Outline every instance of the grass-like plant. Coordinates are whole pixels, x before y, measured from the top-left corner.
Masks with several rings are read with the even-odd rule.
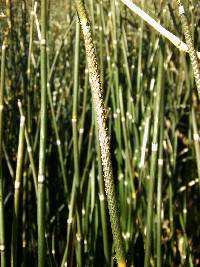
[[[140,8],[130,0],[121,0],[125,5],[131,9],[134,13],[140,17],[145,21],[160,34],[167,39],[173,44],[181,51],[187,52],[190,53],[191,49],[191,40],[187,39],[186,41],[187,43],[186,44],[182,41],[176,36],[167,30],[154,19]],[[188,34],[188,26],[186,26],[186,19],[184,22],[185,33],[186,31]],[[197,54],[200,59],[200,53],[195,51],[193,47],[193,52],[197,53]],[[180,7],[180,1],[177,1]]]
[[[153,194],[155,186],[156,174],[157,165],[158,151],[158,147],[159,125],[159,120],[163,120],[163,118],[160,118],[161,102],[162,97],[163,93],[162,79],[163,77],[163,56],[162,51],[160,51],[159,56],[158,74],[157,83],[156,96],[154,99],[154,121],[153,130],[152,145],[151,150],[152,150],[150,167],[150,171],[148,195],[147,202],[148,202],[147,215],[147,230],[146,234],[145,255],[145,262],[144,266],[147,267],[150,265],[151,248],[152,236],[153,214],[153,205],[154,201],[153,198]]]
[[[100,1],[89,0],[65,1],[49,1],[21,0],[17,6],[15,1],[7,0],[0,3],[1,48],[0,109],[0,244],[1,266],[85,266],[104,266],[108,267],[121,266],[198,266],[199,254],[198,241],[200,237],[199,221],[200,217],[198,206],[200,199],[199,189],[200,177],[199,99],[195,89],[199,78],[198,64],[199,57],[197,44],[200,40],[198,24],[198,12],[197,1],[170,2],[165,0],[145,1],[120,0]],[[175,9],[180,5],[180,21]]]

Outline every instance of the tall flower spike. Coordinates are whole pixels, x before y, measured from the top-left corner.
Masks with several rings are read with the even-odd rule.
[[[177,2],[179,9],[179,13],[181,20],[183,30],[185,37],[186,43],[188,47],[188,51],[189,53],[192,66],[196,83],[197,87],[198,95],[200,101],[200,69],[198,63],[197,54],[194,48],[192,37],[190,33],[190,31],[184,7],[180,0],[177,0]]]
[[[115,190],[111,160],[110,149],[110,142],[108,134],[108,130],[106,126],[106,121],[105,108],[103,100],[103,95],[101,86],[100,82],[100,78],[95,48],[93,43],[91,31],[90,24],[84,4],[82,0],[75,0],[76,7],[81,25],[85,43],[86,54],[88,63],[89,75],[90,82],[91,86],[93,99],[97,120],[101,153],[102,162],[104,177],[106,195],[107,195],[108,206],[112,231],[118,266],[122,267],[126,266],[125,255],[121,233],[120,225],[119,220],[119,215],[117,207],[116,195]]]

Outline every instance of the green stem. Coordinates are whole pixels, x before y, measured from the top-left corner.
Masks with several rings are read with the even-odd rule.
[[[145,262],[144,266],[147,267],[150,265],[151,248],[152,228],[153,203],[153,199],[155,183],[156,170],[157,156],[158,144],[159,116],[161,100],[162,84],[163,60],[163,56],[161,50],[159,56],[158,76],[158,80],[157,87],[156,96],[154,100],[154,121],[153,130],[152,151],[151,158],[150,171],[150,175],[149,186],[148,197],[147,202],[148,200],[147,217],[147,231],[146,236],[145,255]]]
[[[69,241],[71,233],[72,227],[72,220],[75,215],[75,207],[78,206],[75,202],[77,198],[80,179],[79,162],[79,155],[78,140],[77,117],[78,92],[79,80],[79,57],[80,35],[80,26],[77,18],[76,27],[76,39],[75,44],[74,75],[73,98],[73,108],[72,121],[73,141],[73,145],[74,167],[74,176],[71,195],[69,213],[68,218],[67,241],[61,265],[63,267],[67,264],[69,249]],[[78,248],[76,252],[77,258],[77,262],[79,266],[82,266],[82,258],[81,253],[82,255],[81,240],[81,228],[79,222],[79,214],[78,212],[76,213],[77,217],[73,222],[77,223],[77,248]]]
[[[80,175],[79,158],[78,137],[77,115],[78,105],[78,98],[79,78],[79,71],[80,41],[80,26],[77,18],[76,27],[76,35],[75,48],[74,69],[74,78],[73,99],[73,105],[72,122],[73,142],[74,167],[74,178],[76,182],[76,197],[78,192],[80,180]],[[76,242],[77,248],[76,252],[77,258],[77,262],[78,266],[82,267],[82,240],[81,242],[82,236],[81,229],[79,221],[80,221],[79,209],[79,205],[76,205],[77,210],[76,214],[77,232],[76,236],[77,238]]]
[[[6,265],[6,255],[5,251],[6,247],[5,240],[5,236],[4,207],[4,203],[3,184],[3,176],[2,157],[2,153],[3,133],[3,117],[4,97],[5,77],[5,73],[6,53],[7,44],[4,42],[2,46],[1,68],[1,73],[0,92],[0,245],[1,263],[1,267],[5,267]]]
[[[17,266],[18,258],[17,260],[18,234],[19,219],[20,197],[21,186],[22,174],[23,160],[24,156],[24,139],[25,121],[25,117],[21,115],[20,122],[19,142],[18,149],[17,160],[16,177],[14,186],[15,190],[14,195],[14,210],[13,217],[12,232],[11,251],[11,265],[12,267],[16,267]]]
[[[45,186],[45,170],[46,148],[46,135],[47,113],[47,56],[46,45],[47,39],[46,41],[47,29],[47,0],[41,0],[41,40],[40,44],[41,58],[41,62],[40,66],[41,70],[41,111],[40,134],[39,160],[38,184],[38,267],[45,267],[45,256],[46,252],[45,243],[45,191],[46,193]]]
[[[36,196],[37,198],[37,175],[36,170],[35,163],[33,155],[33,150],[30,140],[27,128],[26,127],[25,125],[25,137],[27,149],[28,154],[31,168],[35,190]],[[21,117],[22,116],[24,116],[24,115],[21,102],[22,101],[18,100],[18,105]]]
[[[161,97],[160,119],[160,130],[159,145],[159,149],[158,168],[158,172],[157,191],[157,236],[156,240],[157,262],[157,267],[162,267],[162,263],[161,244],[161,220],[162,200],[162,188],[163,168],[163,149],[164,129],[164,92],[162,92]]]
[[[195,108],[193,106],[192,109],[192,118],[193,134],[194,144],[195,148],[196,158],[197,166],[197,170],[199,181],[199,188],[200,186],[200,139],[198,129],[196,116],[195,112]]]

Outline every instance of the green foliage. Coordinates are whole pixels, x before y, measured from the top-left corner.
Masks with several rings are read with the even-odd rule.
[[[119,248],[113,240],[112,230],[114,217],[108,208],[112,207],[108,193],[110,187],[115,188],[117,227],[122,231],[117,234],[123,241],[128,266],[198,266],[200,259],[200,250],[199,246],[200,232],[199,222],[200,148],[199,137],[200,117],[199,101],[196,86],[198,82],[198,59],[190,63],[200,40],[198,8],[198,1],[183,1],[185,9],[184,18],[179,18],[177,1],[132,1],[192,48],[192,55],[181,52],[118,0],[96,1],[90,0],[84,1],[91,24],[90,32],[85,48],[84,33],[80,32],[74,1],[33,1],[23,0],[18,2],[6,0],[0,8],[1,75],[0,92],[0,245],[1,267],[10,266],[14,257],[13,266],[110,266],[116,266],[115,253]],[[100,90],[98,102],[93,91],[93,100],[90,88],[94,90],[95,85]],[[102,142],[101,128],[105,126],[106,142]],[[106,165],[114,173],[106,180]],[[20,127],[20,116],[25,118],[24,128]],[[87,34],[89,24],[82,24]],[[103,148],[108,154],[102,160]],[[18,149],[24,141],[24,145],[19,154]],[[98,114],[97,101],[102,109]],[[100,127],[101,111],[104,117]],[[93,54],[88,62],[88,52]],[[104,160],[108,156],[109,164]]]

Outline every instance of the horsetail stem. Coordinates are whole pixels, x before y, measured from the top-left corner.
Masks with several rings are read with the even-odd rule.
[[[76,197],[79,196],[80,171],[79,160],[78,136],[78,118],[77,120],[78,112],[78,100],[79,78],[79,69],[80,47],[80,25],[77,18],[76,25],[76,30],[75,47],[74,68],[74,76],[73,97],[73,102],[72,121],[73,143],[74,165],[74,179],[76,183]],[[77,224],[76,243],[77,247],[76,252],[78,266],[82,267],[82,236],[81,229],[79,221],[80,221],[80,216],[78,211],[74,214],[76,214],[76,226]],[[80,205],[80,204],[75,206],[76,210],[78,210]]]
[[[16,267],[18,261],[17,256],[18,248],[17,250],[18,244],[17,246],[18,242],[19,220],[20,199],[20,198],[22,179],[23,162],[24,154],[24,140],[25,134],[24,136],[25,126],[25,118],[24,116],[20,116],[20,122],[19,141],[18,148],[17,161],[16,176],[14,184],[15,193],[14,194],[14,210],[12,227],[12,231],[11,252],[11,265],[12,267]]]
[[[40,133],[40,138],[39,157],[39,161],[38,184],[38,267],[45,267],[45,250],[46,252],[45,245],[45,170],[46,148],[46,135],[47,113],[47,54],[46,47],[47,39],[46,41],[47,29],[47,0],[41,0],[41,28],[40,53],[41,61],[40,65],[41,75],[41,110]]]
[[[67,263],[69,252],[69,245],[72,229],[72,219],[77,225],[77,241],[76,239],[78,249],[77,250],[77,261],[80,267],[82,264],[82,260],[81,253],[82,255],[82,250],[81,246],[82,242],[81,230],[79,222],[79,216],[78,212],[75,212],[78,208],[76,204],[76,200],[79,192],[80,176],[79,156],[78,137],[77,115],[78,105],[78,96],[79,78],[78,80],[79,74],[79,61],[80,39],[80,25],[77,18],[76,25],[76,32],[74,58],[74,74],[73,97],[73,102],[72,121],[73,143],[74,165],[74,177],[72,187],[70,203],[69,210],[68,218],[67,239],[64,254],[61,265],[62,267],[66,265]]]
[[[157,267],[162,267],[162,259],[161,242],[161,238],[162,220],[161,216],[162,208],[162,192],[163,172],[163,168],[164,162],[163,155],[164,157],[163,149],[164,129],[164,88],[161,93],[160,116],[159,121],[160,119],[159,134],[159,142],[158,161],[158,169],[157,178],[158,176],[157,183],[157,207],[156,211],[157,215],[157,220],[156,239],[156,249],[157,263]],[[164,80],[164,77],[162,77],[162,80]]]
[[[33,150],[30,140],[28,131],[26,125],[25,126],[25,137],[27,149],[28,154],[31,168],[35,190],[36,195],[37,197],[37,176],[35,163],[33,155]],[[22,108],[22,104],[20,100],[18,100],[18,105],[20,113],[20,116],[24,116],[24,113]]]
[[[83,26],[87,41],[92,56],[89,75],[84,43],[80,42],[81,27],[78,19],[74,1],[47,1],[47,53],[46,57],[47,73],[47,141],[44,152],[46,160],[44,173],[45,181],[38,200],[38,171],[37,164],[41,165],[40,148],[40,130],[43,119],[41,112],[41,80],[45,80],[40,69],[41,61],[41,25],[40,14],[43,1],[23,0],[17,5],[11,0],[0,1],[1,49],[7,33],[9,44],[5,51],[5,61],[2,51],[0,56],[1,68],[1,88],[4,108],[0,110],[0,167],[3,173],[0,182],[0,242],[4,233],[4,241],[0,248],[1,265],[38,266],[38,251],[43,258],[42,266],[117,266],[113,239],[106,196],[102,158],[102,143],[97,122],[95,105],[88,93],[90,80],[101,92],[100,96],[104,99],[102,113],[107,117],[101,121],[107,129],[106,136],[112,136],[110,147],[113,173],[120,219],[121,232],[126,258],[121,264],[136,267],[144,267],[145,249],[149,254],[149,266],[193,266],[198,265],[199,214],[198,205],[200,198],[199,190],[200,176],[199,101],[193,72],[184,35],[180,35],[178,11],[175,17],[175,1],[149,1],[119,0],[101,1],[87,0],[91,24],[85,22]],[[21,188],[17,225],[15,218],[19,184],[15,178],[15,171],[20,160],[17,148],[20,132],[19,116],[25,117],[24,134],[25,144],[23,166],[21,172]],[[182,1],[191,22],[189,25],[196,50],[200,38],[197,0],[193,1]],[[163,51],[163,64],[162,89],[166,92],[163,98],[161,93],[160,109],[157,111],[160,59],[159,50]],[[97,72],[91,73],[91,65],[96,62],[96,55],[90,41],[91,37],[97,52],[98,61]],[[45,241],[44,253],[40,250],[43,237]],[[40,210],[40,224],[37,218],[38,205]],[[99,81],[92,77],[100,73]],[[173,35],[164,28],[172,30],[177,35]],[[161,47],[160,39],[164,36],[162,40],[165,44]],[[45,225],[45,230],[37,232]],[[153,218],[147,223],[149,215]],[[40,184],[43,177],[39,176]]]
[[[104,104],[103,99],[103,94],[101,86],[98,66],[95,48],[93,42],[91,31],[90,24],[83,1],[77,0],[75,2],[81,25],[84,38],[88,65],[90,83],[91,85],[93,99],[97,122],[98,128],[102,162],[104,177],[105,189],[107,197],[109,211],[114,243],[116,254],[117,261],[119,266],[126,266],[125,255],[122,239],[117,204],[113,175],[111,159],[110,150],[110,142],[108,134],[108,130],[106,124],[106,117]]]
[[[5,35],[2,47],[1,58],[1,72],[0,93],[0,246],[1,262],[1,266],[4,267],[6,266],[6,255],[5,251],[6,247],[5,240],[5,227],[4,216],[5,218],[4,211],[4,200],[3,185],[4,181],[3,174],[2,157],[2,153],[3,149],[2,150],[3,140],[3,118],[4,98],[5,77],[6,56],[6,52],[8,44],[7,36],[6,32]]]
[[[193,133],[193,137],[195,149],[196,157],[197,166],[197,170],[199,182],[199,188],[200,186],[200,139],[197,123],[195,108],[193,106],[192,109],[192,119]]]

